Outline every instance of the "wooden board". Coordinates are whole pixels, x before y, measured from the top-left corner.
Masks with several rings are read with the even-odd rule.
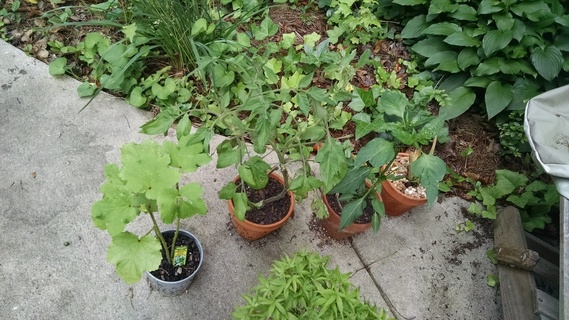
[[[498,268],[500,283],[501,296],[504,316],[504,320],[535,320],[540,318],[536,313],[536,287],[534,278],[532,272],[500,264],[499,263]],[[523,230],[519,213],[517,209],[513,207],[505,207],[497,216],[494,227],[494,236],[495,246],[502,247],[510,247],[523,249],[527,249],[526,239]]]

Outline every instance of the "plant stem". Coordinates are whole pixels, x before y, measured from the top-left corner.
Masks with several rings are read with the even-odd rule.
[[[173,261],[175,252],[175,245],[179,234],[180,224],[180,218],[177,218],[176,224],[176,228],[173,239],[171,245],[171,250],[169,254],[169,261]]]
[[[152,212],[148,212],[152,220],[153,224],[153,228],[155,232],[156,237],[158,238],[161,243],[163,249],[165,253],[167,261],[171,264],[171,260],[169,255],[168,252],[168,247],[166,242],[159,228],[155,218]]]

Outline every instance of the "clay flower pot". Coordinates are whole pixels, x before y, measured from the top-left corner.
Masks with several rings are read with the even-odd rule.
[[[343,240],[355,235],[365,232],[371,228],[371,222],[363,224],[353,223],[347,227],[341,230],[339,230],[340,221],[341,217],[331,206],[326,196],[326,194],[322,194],[322,199],[327,209],[329,214],[328,218],[324,219],[320,219],[320,224],[325,233],[331,238],[338,240]]]
[[[246,219],[242,221],[237,218],[234,213],[234,206],[232,200],[228,200],[228,206],[232,222],[238,234],[242,237],[248,240],[257,240],[278,229],[283,226],[286,221],[291,217],[294,211],[294,194],[289,190],[288,195],[290,198],[291,204],[285,217],[276,223],[265,225],[254,223]],[[274,172],[269,175],[270,178],[277,180],[284,185],[284,179]],[[236,177],[235,180],[236,184],[240,177]]]
[[[394,187],[391,181],[387,180],[382,182],[382,188],[381,195],[385,208],[386,214],[390,216],[398,216],[418,206],[423,205],[427,203],[427,198],[417,198],[411,197],[401,192]],[[397,155],[404,156],[409,156],[405,153],[400,153]]]

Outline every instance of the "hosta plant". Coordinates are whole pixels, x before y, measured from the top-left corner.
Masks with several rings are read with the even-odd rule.
[[[100,187],[104,197],[92,205],[92,218],[95,226],[108,232],[112,236],[112,241],[108,248],[107,260],[116,266],[116,272],[127,284],[138,282],[144,272],[157,270],[163,258],[161,251],[166,253],[164,258],[172,265],[174,254],[174,246],[180,227],[180,221],[198,214],[203,216],[207,211],[205,203],[201,198],[203,191],[201,186],[196,181],[181,185],[182,174],[193,171],[210,160],[209,154],[204,153],[202,141],[197,140],[191,135],[184,135],[177,144],[166,140],[162,145],[150,139],[139,144],[130,142],[121,148],[121,166],[110,164],[105,165],[105,183]],[[143,216],[149,223],[147,228],[140,236],[124,229],[128,224],[134,221],[138,216]],[[167,243],[161,232],[157,217],[165,224],[175,224],[175,234],[171,243]]]
[[[237,307],[232,314],[234,319],[371,319],[385,320],[393,318],[388,317],[385,311],[365,301],[360,297],[359,289],[354,287],[349,280],[350,274],[342,274],[338,268],[327,269],[329,258],[305,251],[296,252],[292,257],[286,256],[274,262],[269,277],[259,276],[260,283],[243,297],[247,304]]]

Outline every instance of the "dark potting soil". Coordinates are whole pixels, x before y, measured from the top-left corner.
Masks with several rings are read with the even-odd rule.
[[[363,214],[354,221],[354,223],[361,224],[365,224],[371,222],[374,211],[370,200],[367,198],[367,204],[363,211]],[[342,208],[339,201],[335,195],[331,195],[326,195],[329,205],[333,208],[336,213],[341,216]],[[342,202],[342,206],[348,203],[346,202]]]
[[[290,198],[287,193],[283,198],[263,205],[261,208],[247,211],[245,217],[249,221],[258,224],[266,225],[275,223],[283,219],[286,215],[291,205]],[[255,203],[280,194],[285,187],[277,180],[270,178],[265,188],[258,190],[256,190],[248,186],[246,188],[246,193],[249,200]]]
[[[151,272],[152,275],[164,281],[178,281],[186,278],[192,275],[198,267],[201,259],[200,253],[197,245],[194,239],[186,237],[180,233],[176,241],[175,246],[188,246],[186,264],[178,267],[169,264],[165,256],[164,250],[162,248],[162,254],[163,258],[161,263],[159,269]],[[165,234],[164,236],[166,243],[171,244],[174,234]]]

